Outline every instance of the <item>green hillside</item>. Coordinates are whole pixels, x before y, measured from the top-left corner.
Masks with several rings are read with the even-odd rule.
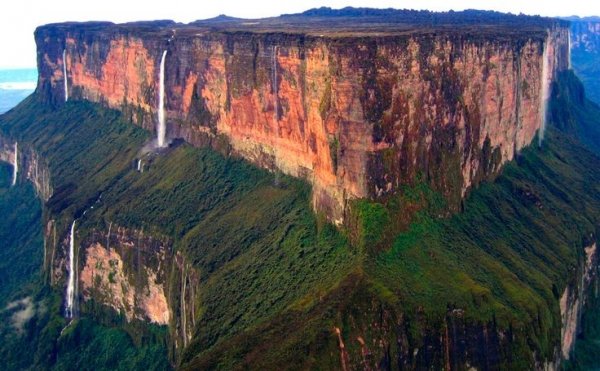
[[[26,272],[20,280],[2,287],[0,303],[28,297],[35,310],[20,332],[9,323],[13,312],[3,311],[1,355],[6,369],[39,368],[141,369],[170,367],[166,359],[179,360],[182,368],[227,369],[339,368],[341,360],[357,367],[443,367],[446,362],[462,366],[463,347],[474,367],[532,368],[535,355],[549,361],[561,339],[558,299],[566,286],[575,279],[590,235],[595,235],[600,217],[600,159],[576,140],[597,127],[599,118],[573,95],[577,90],[577,79],[564,75],[559,81],[564,96],[553,96],[553,122],[541,149],[533,144],[506,166],[496,181],[482,185],[467,197],[459,214],[449,215],[443,198],[421,182],[380,203],[356,199],[347,226],[339,230],[311,211],[309,186],[303,181],[257,169],[241,160],[179,142],[159,155],[144,156],[145,172],[136,172],[134,163],[150,134],[124,121],[119,113],[88,102],[70,102],[58,109],[41,104],[34,95],[0,119],[0,133],[35,148],[50,166],[55,194],[43,208],[44,219],[57,219],[60,236],[65,236],[72,220],[77,217],[80,238],[113,222],[173,241],[173,246],[200,274],[197,320],[192,341],[180,358],[174,356],[168,328],[127,322],[121,316],[91,305],[83,307],[82,317],[66,329],[61,307],[62,287],[50,288],[43,283],[47,273],[41,273],[41,212],[30,185],[7,189],[10,166],[0,166],[0,209],[16,211],[14,204],[31,205],[26,213],[13,212],[22,235],[27,237],[27,250],[16,251],[14,245],[1,252],[14,257],[7,266],[1,265],[2,279],[13,271]],[[466,340],[448,360],[439,338],[451,328],[463,330]],[[340,354],[338,331],[345,342],[345,356]],[[478,341],[485,331],[503,336],[490,335],[488,343]]]

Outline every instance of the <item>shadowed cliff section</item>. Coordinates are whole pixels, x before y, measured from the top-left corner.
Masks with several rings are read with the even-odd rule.
[[[404,186],[417,184],[419,173],[433,189],[443,194],[451,210],[457,211],[464,196],[481,181],[495,178],[502,166],[532,141],[541,126],[545,86],[568,65],[568,23],[552,19],[473,11],[449,13],[356,9],[335,11],[321,9],[302,14],[255,20],[220,18],[185,25],[165,22],[120,24],[57,24],[39,27],[36,31],[40,77],[37,90],[42,99],[55,105],[63,105],[66,85],[71,100],[90,100],[121,111],[127,119],[153,132],[157,122],[160,62],[165,51],[164,89],[167,137],[182,139],[195,146],[216,148],[247,160],[260,167],[308,180],[313,187],[312,205],[339,226],[347,221],[350,201],[360,198],[381,199],[400,193]]]
[[[588,148],[598,154],[600,154],[600,128],[597,117],[600,117],[600,106],[594,102],[587,99],[587,95],[582,83],[572,70],[561,73],[559,78],[553,86],[552,91],[551,103],[549,106],[549,118],[559,130],[576,138]]]

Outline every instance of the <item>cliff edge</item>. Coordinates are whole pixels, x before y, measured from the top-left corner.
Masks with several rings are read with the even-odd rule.
[[[568,23],[556,20],[473,11],[450,13],[348,9],[338,11],[318,9],[300,14],[267,19],[243,20],[224,17],[184,25],[166,21],[124,24],[99,23],[70,23],[42,26],[36,30],[39,77],[37,92],[56,104],[68,99],[88,99],[125,112],[131,120],[151,131],[158,125],[160,64],[164,52],[164,98],[167,138],[182,138],[195,145],[209,145],[232,152],[260,166],[307,179],[313,186],[313,206],[339,225],[348,212],[348,201],[357,198],[379,198],[396,192],[420,176],[445,195],[455,209],[470,187],[493,175],[521,149],[529,144],[542,126],[547,87],[557,71],[568,69]]]

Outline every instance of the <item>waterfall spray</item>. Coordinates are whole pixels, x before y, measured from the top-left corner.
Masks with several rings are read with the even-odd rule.
[[[548,57],[548,49],[550,41],[550,38],[548,37],[544,46],[543,55],[543,61],[541,81],[540,104],[540,117],[541,119],[539,135],[539,146],[541,146],[543,141],[546,127],[547,103],[549,96],[549,86],[550,80],[548,77],[549,68]]]
[[[157,141],[158,147],[165,147],[166,128],[165,123],[164,100],[164,77],[165,61],[167,53],[167,50],[165,50],[162,55],[160,66],[159,89],[159,97],[158,118]]]
[[[63,68],[64,86],[65,98],[65,102],[67,102],[69,97],[68,88],[67,68],[66,63],[66,49],[64,49],[63,52],[62,61],[63,59]]]
[[[279,108],[278,99],[278,92],[277,69],[277,47],[273,45],[272,58],[272,89],[274,97],[274,118],[277,123],[278,120],[278,112]]]
[[[70,232],[69,253],[69,266],[67,292],[67,298],[65,314],[66,318],[73,318],[74,314],[75,288],[76,266],[75,257],[75,245],[74,241],[75,237],[74,235],[75,229],[75,219],[71,226]]]
[[[15,142],[14,149],[14,160],[13,169],[12,186],[15,186],[17,181],[18,169],[18,142]]]

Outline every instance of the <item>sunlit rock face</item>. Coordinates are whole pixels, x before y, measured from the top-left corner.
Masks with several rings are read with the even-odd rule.
[[[127,320],[139,319],[162,325],[168,325],[171,317],[170,309],[167,299],[167,277],[171,261],[169,247],[166,243],[147,234],[142,230],[132,230],[112,225],[108,231],[94,231],[89,238],[83,241],[81,254],[85,256],[82,260],[83,267],[80,274],[80,282],[83,300],[87,301],[93,298],[97,303],[107,306],[124,315]]]
[[[133,122],[154,131],[157,123],[160,59],[165,50],[165,103],[168,138],[180,137],[195,145],[209,145],[242,157],[262,167],[307,179],[313,186],[313,206],[338,224],[343,222],[351,199],[384,197],[421,178],[445,195],[455,209],[470,187],[495,175],[505,162],[511,160],[520,149],[530,144],[541,126],[543,105],[541,93],[544,79],[551,79],[557,71],[568,68],[568,25],[551,20],[521,33],[504,26],[484,32],[442,30],[434,33],[420,30],[355,33],[339,31],[321,34],[302,31],[286,32],[282,27],[266,32],[253,31],[240,22],[241,31],[215,30],[201,24],[184,26],[166,23],[115,25],[106,23],[47,25],[36,30],[39,71],[38,92],[51,102],[62,104],[65,77],[62,68],[65,62],[71,99],[89,99],[123,111]],[[549,76],[543,76],[544,54]]]

